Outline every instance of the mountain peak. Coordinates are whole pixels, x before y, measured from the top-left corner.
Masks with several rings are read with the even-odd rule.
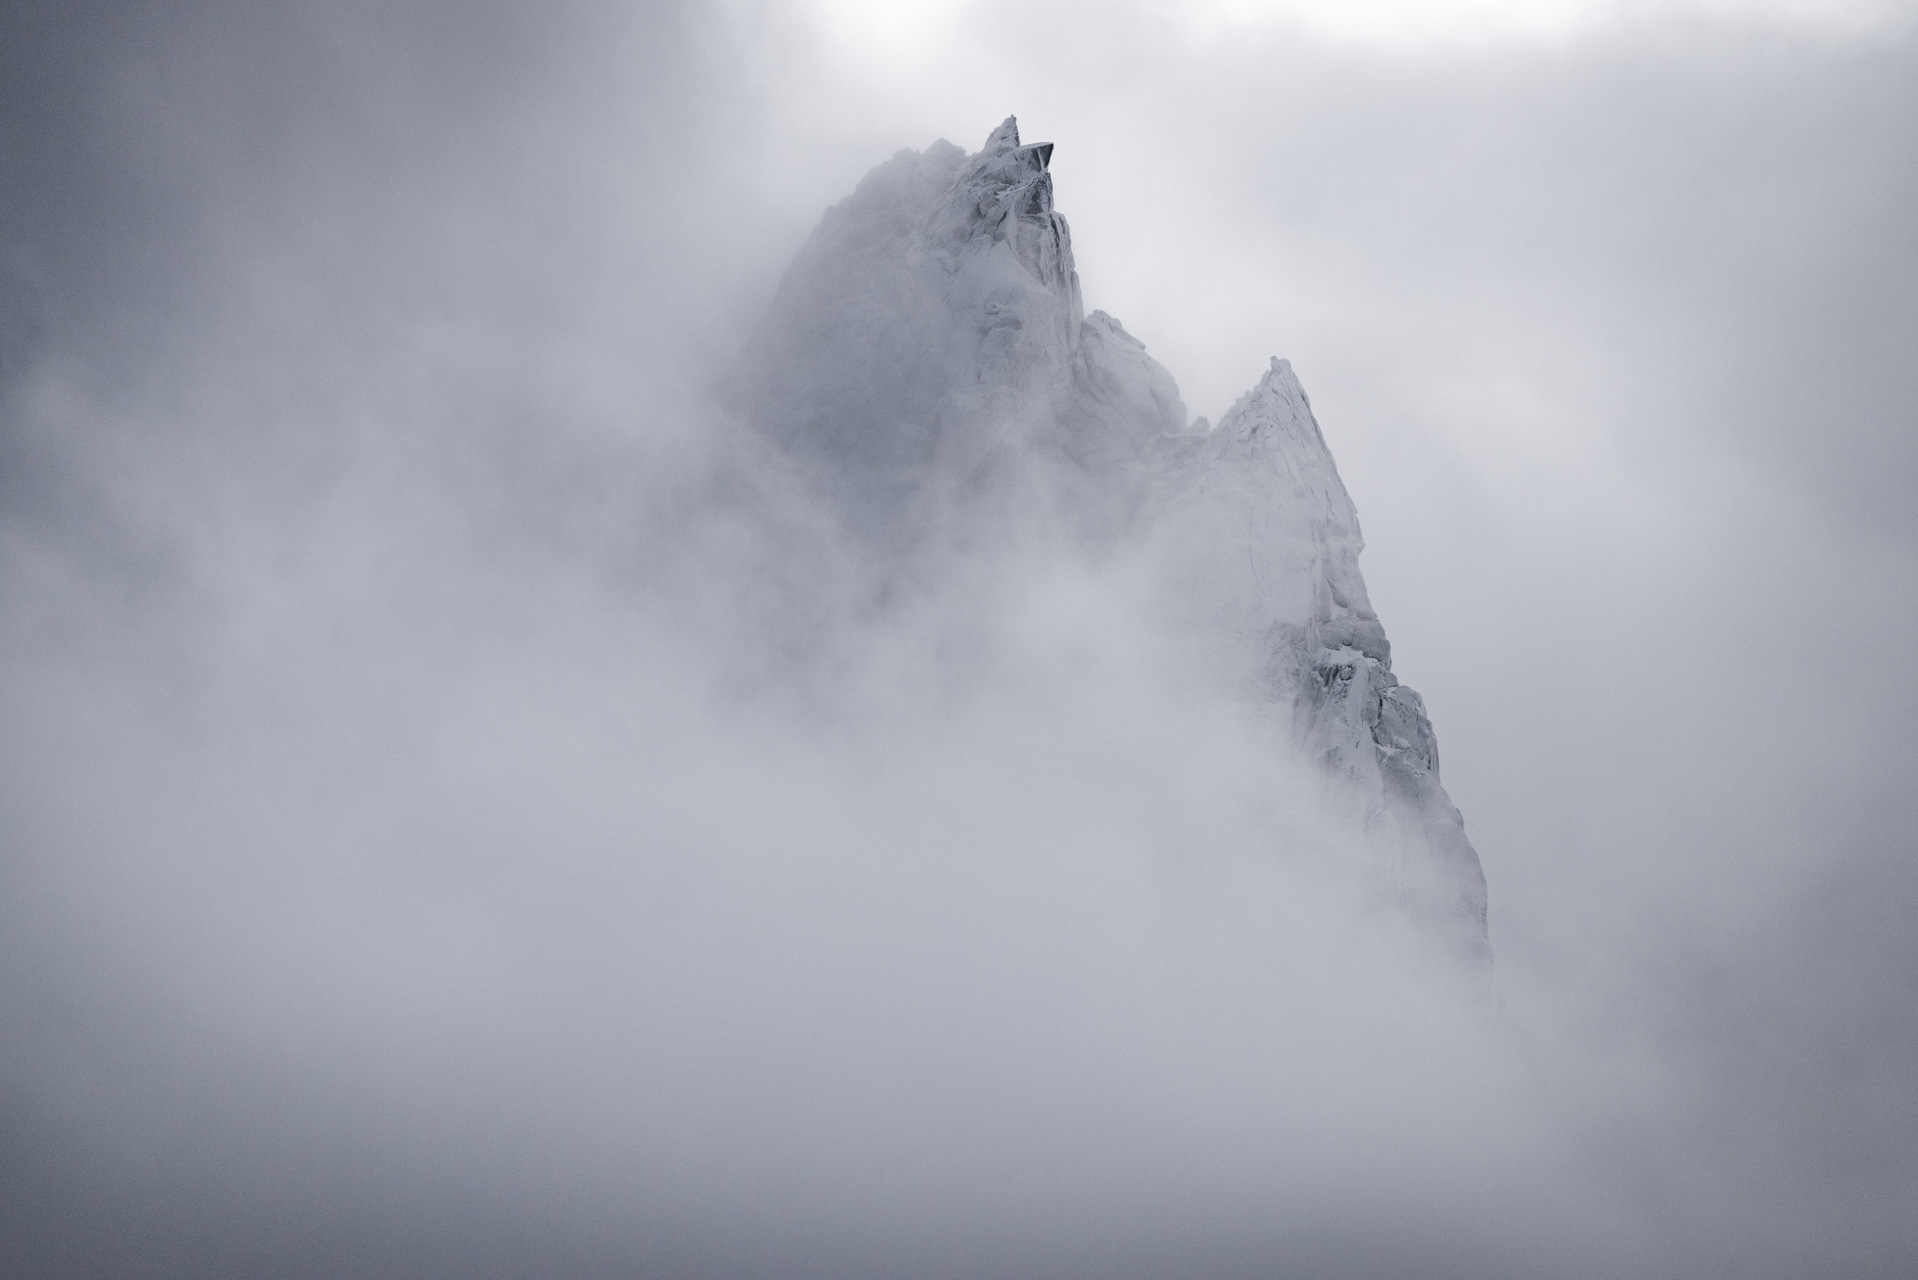
[[[1010,115],[989,134],[982,149],[983,153],[989,154],[1019,147],[1021,143],[1016,116]]]
[[[1357,566],[1363,545],[1356,514],[1292,364],[1279,357],[1210,432],[1192,432],[1174,378],[1109,314],[1084,315],[1068,225],[1054,207],[1049,143],[1025,144],[1009,115],[970,156],[947,144],[897,154],[829,212],[790,270],[750,356],[758,395],[749,416],[806,462],[853,526],[901,565],[945,540],[975,548],[1064,535],[1104,555],[1127,545],[1156,546],[1173,596],[1194,604],[1233,675],[1338,783],[1396,889],[1471,951],[1484,951],[1484,880],[1459,818],[1437,781],[1437,748],[1421,701],[1390,672],[1391,652]]]

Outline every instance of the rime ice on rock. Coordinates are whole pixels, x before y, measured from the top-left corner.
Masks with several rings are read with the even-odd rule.
[[[1024,145],[1010,117],[970,156],[942,140],[923,152],[901,151],[828,212],[787,273],[749,353],[742,385],[746,412],[839,500],[851,525],[891,544],[923,539],[964,513],[974,528],[1050,519],[1091,540],[1157,537],[1184,591],[1223,641],[1258,655],[1256,690],[1324,765],[1330,788],[1354,809],[1402,895],[1470,952],[1485,951],[1485,888],[1477,857],[1439,780],[1436,743],[1420,698],[1391,675],[1390,649],[1357,567],[1362,541],[1356,514],[1291,365],[1281,360],[1213,427],[1188,422],[1175,380],[1112,316],[1083,311],[1067,221],[1054,208],[1049,144]]]

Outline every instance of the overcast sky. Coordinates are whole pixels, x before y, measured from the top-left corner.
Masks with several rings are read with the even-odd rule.
[[[1918,1263],[1918,860],[1918,677],[1918,8],[1885,0],[1027,4],[740,3],[705,5],[8,3],[0,25],[0,1255],[18,1275],[886,1273],[935,1250],[952,1271],[1548,1275],[1908,1275]],[[1236,841],[1237,773],[1177,779],[1135,814],[1100,762],[1137,738],[1198,745],[1220,729],[1111,650],[1065,677],[1029,636],[1101,624],[1099,596],[1061,622],[1031,583],[992,596],[1021,640],[981,711],[933,719],[909,642],[829,740],[710,693],[765,676],[751,644],[711,657],[752,592],[683,582],[766,574],[684,483],[717,426],[707,400],[818,214],[891,153],[945,137],[971,150],[1010,112],[1051,161],[1089,306],[1115,313],[1214,421],[1278,354],[1298,369],[1368,534],[1363,566],[1401,677],[1423,692],[1488,883],[1503,1016],[1496,1051],[1424,1029],[1416,997],[1392,996],[1358,1033],[1296,994],[1226,978],[1201,1070],[1166,1047],[1187,1024],[1133,1011],[1137,875],[1076,900],[1104,864],[1063,855],[1037,872],[966,863],[1012,828],[1107,833],[1176,820]],[[752,851],[782,838],[834,849],[778,870]],[[1295,964],[1324,922],[1293,922],[1292,941],[1245,963]],[[1297,1021],[1238,1040],[1224,1027],[1267,1006]],[[953,938],[984,919],[1010,940],[1002,954]],[[1131,681],[1132,709],[1104,711],[1103,678]],[[1045,1045],[1045,1067],[1007,1065],[1012,1043]]]

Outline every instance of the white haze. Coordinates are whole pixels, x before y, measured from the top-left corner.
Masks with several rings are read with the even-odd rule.
[[[1894,21],[1816,47],[1749,26],[1625,25],[1588,48],[1404,64],[1295,35],[1235,48],[1171,40],[1162,10],[946,8],[940,51],[862,63],[806,8],[522,12],[476,7],[130,10],[107,24],[23,8],[7,158],[36,194],[8,202],[0,582],[0,992],[5,1256],[16,1274],[1901,1275],[1913,1261],[1914,1026],[1905,643],[1914,619],[1908,376],[1885,354],[1912,332],[1911,140],[1911,37]],[[1306,766],[1202,677],[1134,568],[1035,546],[955,569],[878,607],[826,514],[714,407],[712,393],[817,212],[898,146],[978,142],[1006,111],[1049,140],[1089,299],[1124,319],[1213,416],[1277,353],[1298,364],[1371,538],[1365,566],[1403,674],[1424,691],[1490,884],[1498,1000],[1427,953],[1351,875]]]

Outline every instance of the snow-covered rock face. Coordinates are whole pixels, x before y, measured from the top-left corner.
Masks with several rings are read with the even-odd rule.
[[[1485,955],[1485,888],[1477,857],[1439,780],[1436,743],[1420,697],[1391,675],[1391,651],[1357,565],[1363,543],[1356,514],[1297,377],[1282,359],[1214,426],[1190,426],[1174,378],[1109,314],[1084,314],[1067,221],[1054,209],[1049,144],[1023,145],[1010,117],[970,156],[945,141],[891,158],[829,212],[791,267],[749,352],[739,382],[745,414],[809,471],[851,527],[888,548],[921,544],[968,522],[973,529],[1039,522],[1098,545],[1150,543],[1181,606],[1222,650],[1241,655],[1247,693],[1323,764],[1329,798],[1363,826],[1387,876],[1404,900],[1467,953]]]

